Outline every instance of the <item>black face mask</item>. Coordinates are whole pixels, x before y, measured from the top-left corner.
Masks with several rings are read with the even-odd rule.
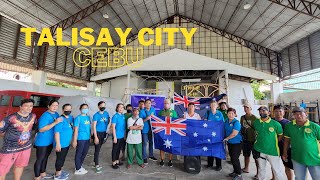
[[[269,116],[266,114],[260,114],[260,117],[263,118],[267,118]]]
[[[100,111],[103,111],[107,108],[104,107],[99,107]]]
[[[132,110],[127,110],[127,113],[132,113]]]
[[[68,116],[69,115],[71,114],[71,111],[64,111],[64,114]]]

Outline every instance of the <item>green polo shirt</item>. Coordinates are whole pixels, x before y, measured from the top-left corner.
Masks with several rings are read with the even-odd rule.
[[[220,110],[219,108],[219,111],[223,114],[224,120],[224,122],[228,121],[227,110]]]
[[[307,121],[304,125],[305,126],[299,126],[296,122],[296,120],[293,120],[293,121],[285,125],[285,132],[284,134],[285,138],[290,138],[292,159],[301,164],[308,166],[320,166],[320,142],[319,144],[320,136],[320,126],[317,124],[308,120]]]
[[[178,118],[177,114],[175,110],[170,109],[166,110],[164,109],[159,112],[159,116],[169,116],[174,118]]]
[[[283,130],[280,123],[270,118],[265,122],[260,119],[257,119],[254,123],[254,130],[255,128],[257,134],[255,143],[254,144],[254,149],[259,152],[269,155],[275,156],[279,156],[278,137],[278,135],[282,135],[283,134]]]

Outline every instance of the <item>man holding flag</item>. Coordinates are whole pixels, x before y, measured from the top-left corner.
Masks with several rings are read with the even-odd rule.
[[[174,118],[178,118],[177,115],[176,111],[171,109],[170,110],[171,104],[171,103],[170,99],[165,99],[164,104],[164,109],[159,112],[159,116],[170,117]],[[161,150],[160,151],[160,158],[161,156],[160,166],[164,166],[164,164],[165,152]],[[171,167],[173,166],[172,161],[173,154],[169,154],[169,159],[168,166]]]

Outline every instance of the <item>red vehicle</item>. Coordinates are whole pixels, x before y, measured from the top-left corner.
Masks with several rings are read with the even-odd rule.
[[[22,99],[27,99],[29,98],[34,100],[35,101],[33,109],[33,113],[35,113],[38,119],[47,109],[47,105],[49,101],[53,99],[57,99],[57,100],[61,97],[60,95],[48,94],[34,92],[24,91],[10,90],[6,90],[4,91],[0,91],[0,121],[2,121],[6,116],[18,111],[19,111],[19,109],[20,103]]]

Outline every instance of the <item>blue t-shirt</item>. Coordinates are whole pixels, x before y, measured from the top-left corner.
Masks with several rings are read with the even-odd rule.
[[[38,132],[36,136],[35,142],[35,146],[48,146],[52,144],[54,140],[54,131],[52,127],[51,129],[44,132]],[[53,114],[47,111],[41,115],[41,116],[38,122],[38,128],[39,130],[48,125],[52,124],[59,116],[60,115],[56,112]]]
[[[78,115],[74,120],[74,127],[78,127],[78,136],[77,140],[90,140],[90,136],[91,124],[90,117],[88,115],[82,116],[84,115]]]
[[[147,118],[145,117],[152,115],[150,114],[155,114],[155,110],[152,106],[150,109],[151,110],[144,109],[139,112],[144,111],[143,119]],[[143,130],[142,128],[142,133],[147,133],[149,132],[151,128],[150,127],[150,120],[145,122],[144,121]]]
[[[223,115],[220,111],[216,110],[216,114],[213,114],[211,110],[207,111],[207,112],[205,116],[205,119],[213,121],[224,121],[224,119]]]
[[[119,139],[124,138],[124,137],[126,130],[126,124],[124,115],[119,113],[116,113],[112,118],[112,124],[115,124],[116,135],[117,139]]]
[[[97,121],[96,127],[96,131],[99,132],[106,132],[108,127],[108,125],[109,113],[106,111],[104,111],[102,115],[100,112],[96,112],[93,117],[93,121]]]
[[[67,118],[63,116],[59,116],[64,120],[58,124],[54,127],[54,133],[57,133],[57,131],[60,135],[60,140],[61,148],[64,148],[69,147],[70,144],[72,139],[73,131],[73,116],[69,115],[68,118]],[[54,148],[56,145],[56,141],[53,142]]]
[[[231,134],[233,130],[237,130],[238,132],[238,134],[233,138],[228,140],[228,143],[232,144],[236,144],[241,143],[242,139],[242,137],[240,133],[241,128],[241,124],[240,123],[237,119],[233,119],[230,123],[228,119],[225,123],[226,138],[227,137]]]

